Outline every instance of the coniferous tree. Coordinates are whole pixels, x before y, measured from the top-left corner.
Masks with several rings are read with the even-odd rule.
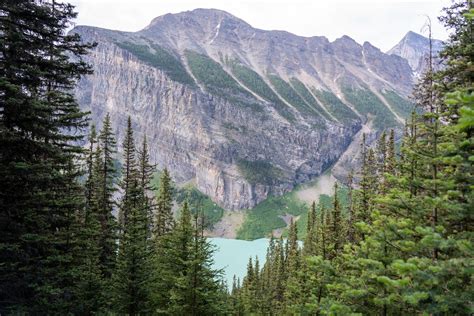
[[[147,243],[147,217],[146,208],[141,198],[142,194],[140,190],[138,178],[129,181],[127,207],[127,219],[123,227],[123,232],[120,237],[118,256],[116,266],[113,277],[112,289],[113,309],[121,314],[134,315],[145,314],[149,312],[149,262],[150,258]]]
[[[87,215],[93,207],[94,199],[94,194],[96,190],[96,186],[94,176],[94,164],[96,151],[97,137],[95,125],[91,125],[90,131],[88,139],[89,143],[89,147],[87,152],[86,167],[86,182],[85,187],[86,193],[85,191],[86,203],[86,218]]]
[[[85,200],[86,200],[84,211],[80,215],[81,228],[78,234],[80,241],[78,247],[80,247],[80,257],[77,263],[79,271],[76,286],[77,303],[73,313],[87,315],[93,313],[102,311],[104,304],[104,281],[102,272],[100,268],[100,257],[101,251],[100,246],[101,228],[97,204],[97,178],[96,165],[98,160],[96,147],[97,143],[97,137],[94,125],[92,125],[89,137],[89,147],[87,155],[86,166]]]
[[[84,199],[77,181],[79,174],[78,161],[82,150],[76,143],[82,139],[81,130],[87,126],[85,113],[81,112],[72,94],[71,90],[79,77],[90,72],[90,67],[80,59],[92,45],[80,44],[79,35],[65,35],[71,19],[76,16],[71,5],[46,1],[3,1],[1,5],[0,30],[0,139],[1,154],[0,159],[0,256],[0,313],[67,313],[71,311],[74,300],[72,287],[77,270],[74,265],[77,242],[77,212],[83,207]]]
[[[149,302],[150,248],[148,244],[149,229],[148,222],[149,212],[145,189],[150,183],[143,183],[143,177],[139,172],[135,154],[135,148],[130,116],[127,123],[127,128],[123,144],[123,156],[122,179],[120,183],[122,198],[119,211],[121,222],[121,232],[119,236],[119,247],[116,268],[113,275],[112,286],[112,293],[113,307],[116,312],[131,315],[143,314],[148,312]]]
[[[96,166],[97,192],[95,196],[98,216],[101,225],[100,248],[100,264],[101,270],[106,280],[110,280],[115,266],[117,243],[117,221],[113,214],[115,205],[114,194],[116,192],[117,172],[115,165],[116,143],[113,133],[109,114],[107,113],[104,119],[102,128],[99,134],[98,139],[97,155]]]
[[[308,214],[306,233],[302,251],[304,255],[314,255],[316,252],[317,234],[316,227],[317,223],[316,204],[317,203],[313,202],[309,211]]]
[[[121,203],[119,211],[119,220],[120,230],[123,230],[126,224],[128,213],[133,206],[131,200],[132,191],[136,191],[140,188],[134,187],[142,179],[138,179],[138,168],[136,158],[136,152],[130,115],[127,120],[127,126],[122,146],[123,152],[122,179],[120,183],[121,195],[122,193]],[[132,202],[136,204],[136,201]]]
[[[139,184],[142,195],[144,206],[146,208],[147,218],[146,227],[147,225],[147,238],[151,239],[152,235],[153,223],[153,217],[156,206],[153,190],[152,181],[153,175],[155,171],[155,166],[150,163],[150,158],[146,136],[144,136],[140,150],[138,152],[138,170]]]
[[[156,208],[156,212],[154,226],[154,237],[158,238],[170,232],[173,227],[173,216],[172,212],[173,200],[173,191],[172,187],[171,178],[167,169],[164,169],[162,174],[160,178],[160,185],[157,199]]]

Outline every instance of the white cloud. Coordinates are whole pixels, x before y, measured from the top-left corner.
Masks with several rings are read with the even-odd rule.
[[[445,39],[447,34],[437,20],[442,8],[450,4],[449,0],[366,0],[360,1],[338,0],[207,0],[71,0],[79,14],[76,23],[126,31],[136,31],[145,27],[154,17],[169,13],[175,13],[200,8],[214,8],[224,10],[244,20],[255,27],[263,29],[276,29],[289,31],[298,35],[307,36],[323,35],[333,40],[343,35],[349,35],[360,43],[368,41],[385,51],[389,49],[400,40],[407,31],[411,30],[419,33],[426,20],[426,15],[430,16],[433,23],[433,34],[435,38]]]

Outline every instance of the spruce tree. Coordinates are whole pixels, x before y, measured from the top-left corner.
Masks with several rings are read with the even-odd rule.
[[[86,115],[79,108],[71,92],[78,78],[90,72],[90,67],[80,59],[92,45],[81,45],[79,36],[65,34],[71,20],[76,16],[71,5],[46,1],[29,1],[21,0],[1,2],[0,33],[0,143],[1,152],[0,163],[0,243],[0,313],[30,313],[34,314],[55,313],[66,314],[71,311],[74,300],[72,287],[77,271],[73,264],[76,260],[73,249],[77,249],[77,213],[83,206],[84,200],[81,186],[76,182],[79,175],[78,161],[82,150],[77,144],[82,138],[82,131],[87,125]]]
[[[86,166],[85,201],[86,201],[84,209],[79,218],[81,225],[78,235],[80,241],[78,245],[80,256],[77,263],[79,271],[76,286],[77,303],[74,309],[74,313],[86,315],[102,311],[104,306],[104,281],[100,265],[100,257],[101,251],[100,246],[101,228],[96,196],[98,187],[96,165],[98,160],[96,147],[97,143],[97,137],[94,124],[92,125],[89,137],[89,148],[87,153]]]
[[[104,119],[102,128],[99,134],[98,142],[96,166],[95,170],[97,182],[96,205],[99,219],[101,226],[100,249],[100,264],[101,270],[105,278],[109,280],[112,275],[115,265],[117,245],[117,221],[113,214],[116,203],[114,200],[114,194],[117,190],[116,185],[117,181],[116,158],[116,142],[113,133],[109,114],[107,113]]]
[[[155,219],[154,224],[154,238],[158,238],[170,232],[173,227],[173,216],[172,212],[173,202],[173,190],[171,180],[171,178],[167,169],[164,169],[161,175],[160,180],[160,185],[158,194],[157,198]]]
[[[134,139],[130,115],[127,120],[127,126],[122,146],[123,152],[122,179],[120,183],[120,187],[122,195],[119,212],[119,221],[120,229],[123,230],[126,224],[128,213],[133,206],[131,200],[132,191],[139,190],[135,185],[142,179],[138,179],[138,168],[136,158],[135,142]]]
[[[147,214],[147,220],[146,224],[147,228],[147,238],[151,239],[152,235],[153,221],[154,212],[156,207],[156,203],[154,197],[152,182],[153,175],[155,171],[155,166],[150,163],[150,158],[148,146],[146,136],[144,136],[141,147],[138,152],[138,170],[139,184],[142,195],[143,202],[145,206]]]
[[[127,203],[127,219],[124,224],[122,233],[120,239],[117,262],[112,281],[112,288],[113,310],[120,314],[135,315],[145,314],[149,312],[149,296],[150,256],[147,244],[147,210],[141,198],[142,194],[140,190],[139,181],[136,177],[129,181]]]

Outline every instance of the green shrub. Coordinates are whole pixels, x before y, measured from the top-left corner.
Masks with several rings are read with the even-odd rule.
[[[130,42],[123,42],[119,43],[116,43],[117,46],[133,54],[135,57],[151,66],[162,70],[173,80],[188,85],[195,86],[195,82],[186,70],[182,63],[174,56],[162,48],[154,44],[152,46],[152,50],[149,46],[145,45],[134,44]]]

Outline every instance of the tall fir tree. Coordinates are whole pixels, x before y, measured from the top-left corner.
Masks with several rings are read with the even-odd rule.
[[[153,223],[153,217],[155,212],[156,206],[156,202],[154,196],[154,188],[152,184],[153,175],[155,171],[155,165],[151,164],[147,140],[146,136],[144,136],[142,142],[140,149],[138,151],[138,170],[139,184],[142,195],[143,202],[146,209],[147,216],[147,220],[146,224],[147,228],[147,238],[150,239],[152,238]]]
[[[76,272],[74,253],[77,242],[77,213],[83,206],[82,189],[77,181],[79,175],[78,160],[83,150],[76,143],[82,139],[82,131],[87,125],[86,114],[80,111],[71,91],[79,77],[90,72],[89,66],[83,62],[82,57],[92,45],[81,45],[79,35],[67,35],[66,31],[75,15],[72,5],[51,1],[3,1],[0,6],[1,13],[0,22],[0,132],[0,179],[0,263],[0,313],[60,313],[65,314],[71,311],[74,300],[72,285],[75,281]]]
[[[126,225],[128,213],[133,206],[131,199],[132,191],[135,192],[138,188],[136,186],[139,182],[138,167],[136,159],[135,141],[134,141],[132,125],[130,115],[127,120],[127,126],[123,142],[122,149],[123,150],[122,179],[120,183],[121,195],[122,194],[119,211],[119,220],[120,230],[123,230]],[[136,204],[136,201],[132,202]]]
[[[126,205],[127,217],[123,227],[123,231],[119,239],[119,246],[117,262],[112,279],[112,290],[113,310],[120,314],[135,315],[140,315],[149,313],[150,303],[149,304],[150,296],[150,256],[147,235],[147,210],[146,206],[143,202],[142,195],[139,184],[139,179],[135,177],[130,180],[128,188],[128,195]]]
[[[101,226],[100,247],[100,268],[106,280],[110,280],[115,267],[117,244],[117,231],[118,227],[114,212],[116,204],[114,200],[114,195],[117,190],[116,186],[117,182],[116,157],[116,142],[113,133],[109,114],[107,113],[104,119],[102,128],[98,137],[97,158],[96,163],[95,174],[97,183],[96,202],[97,212]]]
[[[172,230],[174,224],[173,217],[172,209],[173,205],[173,191],[171,178],[167,169],[164,169],[161,175],[160,180],[160,185],[157,198],[155,219],[154,224],[154,238],[158,238],[168,233]]]

